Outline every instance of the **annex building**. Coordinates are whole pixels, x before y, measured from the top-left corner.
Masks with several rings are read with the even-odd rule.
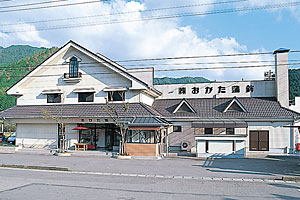
[[[190,153],[199,156],[244,157],[253,154],[293,154],[295,150],[295,129],[294,124],[298,122],[300,114],[289,109],[288,60],[288,49],[279,49],[274,51],[275,61],[275,78],[269,76],[263,80],[249,81],[236,81],[201,83],[153,85],[154,68],[132,69],[127,69],[102,55],[94,53],[74,42],[70,41],[62,47],[54,54],[8,90],[7,94],[17,96],[17,105],[1,112],[0,117],[17,125],[17,137],[16,144],[24,147],[39,148],[58,148],[62,130],[66,133],[67,147],[73,150],[75,144],[86,143],[89,149],[105,149],[118,152],[120,141],[119,130],[114,117],[127,124],[129,129],[126,150],[129,155],[142,156],[155,156],[171,153]],[[64,127],[58,126],[58,120],[63,120]],[[125,103],[128,108],[124,109]]]

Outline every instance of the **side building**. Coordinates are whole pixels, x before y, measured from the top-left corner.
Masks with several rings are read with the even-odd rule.
[[[7,91],[8,95],[17,95],[17,105],[4,111],[0,112],[0,116],[4,119],[17,124],[17,145],[36,148],[56,148],[60,146],[61,128],[55,120],[47,118],[46,115],[57,116],[64,120],[67,145],[71,150],[76,143],[87,143],[90,149],[96,149],[100,148],[115,151],[119,149],[120,139],[115,122],[107,111],[107,106],[111,106],[121,120],[128,122],[129,130],[127,153],[131,155],[156,156],[169,153],[180,154],[194,154],[198,156],[235,157],[246,157],[252,154],[260,154],[264,155],[278,153],[292,154],[295,150],[294,124],[298,122],[299,114],[288,109],[289,104],[288,93],[288,49],[280,49],[274,52],[275,60],[275,78],[268,78],[256,81],[238,81],[180,84],[153,85],[154,72],[153,68],[135,69],[127,69],[102,55],[94,53],[72,41],[70,41],[43,63]],[[124,110],[124,102],[129,105],[127,113]],[[78,127],[83,127],[81,131],[72,130]]]

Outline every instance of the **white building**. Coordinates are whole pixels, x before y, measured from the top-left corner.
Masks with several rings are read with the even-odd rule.
[[[168,151],[177,153],[184,152],[195,153],[199,156],[233,156],[242,157],[255,153],[293,153],[295,147],[294,132],[292,127],[298,119],[299,114],[288,109],[288,67],[287,62],[288,50],[280,49],[274,52],[276,64],[275,80],[220,82],[184,84],[153,85],[154,68],[138,69],[127,69],[112,61],[100,54],[96,54],[75,43],[70,41],[34,70],[7,91],[8,95],[17,95],[17,105],[0,113],[0,117],[17,124],[17,144],[25,147],[46,148],[57,148],[61,130],[56,120],[50,119],[45,116],[57,116],[63,118],[66,125],[65,130],[68,148],[73,148],[75,143],[82,142],[88,143],[90,149],[105,148],[115,151],[118,147],[120,139],[116,133],[118,129],[107,111],[106,100],[116,110],[121,119],[128,121],[130,129],[127,150],[129,155],[159,155]],[[71,130],[77,126],[89,128],[87,130],[77,131]],[[128,112],[124,112],[124,100],[129,106]]]

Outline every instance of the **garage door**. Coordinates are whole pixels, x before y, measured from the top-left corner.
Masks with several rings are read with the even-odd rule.
[[[250,131],[250,151],[269,151],[269,131]]]

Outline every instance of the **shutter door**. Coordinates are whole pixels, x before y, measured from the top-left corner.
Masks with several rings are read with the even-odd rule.
[[[268,151],[269,149],[269,132],[267,131],[259,131],[259,150],[262,151]]]
[[[259,141],[258,135],[258,131],[250,131],[250,151],[258,151],[259,149],[258,141]]]

